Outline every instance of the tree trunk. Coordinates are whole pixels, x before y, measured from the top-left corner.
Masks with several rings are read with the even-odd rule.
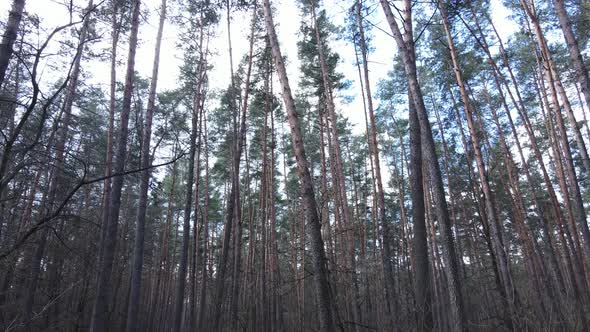
[[[228,46],[230,67],[230,77],[231,83],[230,87],[229,108],[233,115],[234,134],[233,151],[231,169],[231,186],[229,194],[227,198],[227,204],[220,259],[218,265],[218,271],[215,286],[213,330],[217,332],[220,328],[220,321],[222,316],[225,287],[224,288],[231,239],[233,231],[234,223],[241,223],[241,220],[234,220],[238,208],[237,203],[240,196],[239,177],[239,173],[241,154],[245,139],[245,118],[241,119],[240,128],[237,128],[236,114],[239,108],[234,104],[236,103],[234,77],[231,32],[230,1],[226,1],[227,17]],[[230,296],[234,293],[230,288]],[[244,130],[240,130],[243,123]]]
[[[152,73],[152,79],[150,84],[146,114],[144,131],[142,137],[141,166],[144,170],[141,173],[140,178],[139,199],[136,224],[136,229],[133,264],[132,270],[130,296],[127,317],[127,332],[135,332],[139,326],[137,321],[139,313],[141,291],[144,249],[145,227],[145,223],[147,206],[151,159],[150,149],[150,145],[152,130],[152,121],[155,108],[155,104],[158,75],[161,43],[164,25],[166,17],[166,0],[162,0],[160,11],[160,17],[157,35]]]
[[[540,52],[541,52],[545,73],[548,79],[549,91],[554,105],[553,109],[557,123],[558,132],[562,132],[559,136],[561,143],[565,169],[568,176],[573,205],[574,215],[577,225],[581,230],[582,235],[584,239],[584,247],[585,255],[581,256],[586,259],[583,265],[590,269],[590,230],[587,223],[586,214],[581,195],[578,178],[573,163],[572,156],[567,137],[567,131],[564,123],[558,98],[558,93],[561,97],[564,108],[568,114],[569,119],[573,127],[576,142],[581,153],[585,168],[590,169],[590,163],[584,142],[582,138],[574,116],[558,76],[541,28],[539,20],[534,8],[531,4],[525,3],[525,0],[521,0],[521,3],[532,24]]]
[[[339,195],[339,199],[345,230],[345,239],[349,248],[344,248],[348,262],[351,275],[350,285],[350,289],[353,293],[352,298],[352,319],[355,324],[353,330],[358,330],[356,323],[360,323],[360,306],[358,302],[358,283],[356,269],[354,234],[354,227],[350,215],[350,211],[348,203],[342,159],[342,154],[339,141],[337,127],[337,119],[333,97],[332,88],[332,83],[330,80],[324,52],[323,45],[317,21],[316,14],[315,5],[312,5],[312,24],[314,27],[323,85],[326,105],[329,116],[332,123],[332,137],[334,154],[334,164],[336,172],[333,176],[337,181],[337,195]]]
[[[119,2],[112,0],[111,29],[111,46],[110,69],[110,84],[109,107],[109,116],[107,134],[107,141],[105,167],[105,177],[101,213],[101,239],[106,238],[106,234],[109,217],[109,203],[111,198],[112,186],[113,154],[115,122],[116,94],[116,76],[117,54],[117,50],[120,33],[120,25],[118,21]],[[99,251],[97,262],[97,268],[100,268],[103,247],[101,244]]]
[[[498,219],[493,194],[489,182],[489,176],[482,157],[482,152],[475,125],[474,120],[475,111],[470,100],[459,63],[443,3],[439,0],[438,2],[443,24],[447,38],[447,42],[450,52],[455,76],[463,103],[469,128],[471,141],[473,147],[480,183],[484,197],[485,206],[489,229],[494,252],[499,264],[500,279],[503,288],[502,295],[505,299],[508,305],[508,310],[510,317],[509,321],[511,325],[509,328],[512,329],[517,324],[516,309],[516,304],[517,300],[510,270],[509,261],[502,238],[502,229]]]
[[[188,260],[188,251],[190,239],[190,223],[192,208],[195,157],[197,148],[196,143],[200,120],[202,104],[204,97],[202,89],[204,83],[206,67],[203,50],[203,44],[204,28],[201,26],[199,40],[200,54],[201,54],[197,65],[197,80],[194,92],[192,116],[189,153],[188,168],[185,196],[183,218],[183,230],[182,247],[180,253],[180,259],[178,273],[178,280],[176,286],[174,302],[174,311],[173,332],[179,332],[182,328],[182,319],[184,308],[184,298]]]
[[[507,104],[504,92],[502,89],[502,82],[505,82],[503,77],[495,62],[491,53],[485,36],[478,21],[473,7],[471,10],[480,38],[472,30],[468,28],[482,48],[487,56],[488,62],[492,68],[492,72],[495,84],[500,97],[501,102],[508,120],[514,140],[516,144],[520,159],[527,181],[531,185],[531,189],[533,196],[533,201],[536,211],[543,222],[541,226],[548,240],[550,261],[550,271],[557,285],[557,289],[563,289],[563,278],[557,261],[556,254],[557,246],[555,245],[553,232],[549,232],[549,226],[545,214],[544,208],[537,193],[537,186],[534,185],[527,161],[524,155],[522,146],[509,108]],[[502,141],[503,148],[510,164],[508,168],[509,175],[511,170],[517,166],[512,157],[500,126],[499,119],[495,111],[493,111],[494,119],[496,123],[497,129]],[[512,176],[513,187],[516,191],[512,198],[522,201],[522,195],[520,192],[518,181],[518,173]],[[526,217],[524,202],[518,202],[517,204],[522,211],[523,216]],[[514,104],[518,109],[518,104]],[[535,254],[538,260],[540,258]]]
[[[106,234],[101,244],[102,248],[102,255],[99,266],[96,296],[92,315],[91,332],[103,332],[108,330],[108,319],[107,314],[108,310],[111,286],[111,275],[115,253],[118,227],[118,221],[121,203],[121,193],[123,185],[124,176],[118,176],[114,178],[112,186],[112,192],[108,206],[108,217],[106,227]],[[140,0],[134,0],[133,5],[128,60],[122,108],[121,113],[121,121],[118,138],[118,142],[115,156],[114,171],[115,174],[123,173],[125,166],[125,161],[127,149],[129,115],[131,107],[131,98],[133,90],[135,61],[135,57],[137,45],[137,39],[139,24]]]
[[[412,207],[413,235],[414,233],[413,243],[414,271],[415,269],[414,282],[416,300],[417,326],[419,331],[430,331],[432,328],[431,293],[428,248],[425,215],[424,194],[422,170],[422,149],[420,135],[420,127],[419,122],[411,93],[410,91],[408,95],[409,111],[410,135],[410,180]]]
[[[240,193],[238,187],[235,198],[236,226],[235,248],[234,267],[234,279],[232,280],[231,319],[232,329],[236,330],[238,326],[238,312],[240,280],[241,259],[242,217],[242,213]],[[246,138],[246,121],[248,106],[248,102],[250,91],[250,83],[253,59],[255,25],[257,18],[257,8],[255,3],[253,9],[248,60],[244,91],[240,129],[240,140],[236,143],[244,146]],[[234,181],[239,185],[239,160],[241,154],[238,158],[238,164],[235,168]],[[243,148],[239,147],[237,151],[241,152]]]
[[[320,331],[335,331],[335,324],[332,317],[332,306],[326,264],[325,248],[321,234],[321,226],[318,214],[313,185],[306,156],[299,122],[286,71],[274,26],[269,0],[264,0],[264,12],[267,30],[274,60],[282,87],[283,97],[287,113],[289,125],[291,130],[291,137],[297,164],[299,178],[301,182],[301,194],[308,224],[311,243],[312,264],[314,273],[315,288],[318,301],[318,311],[320,322]]]
[[[5,29],[0,46],[0,87],[2,87],[4,82],[6,73],[13,50],[13,45],[16,40],[19,27],[23,14],[25,4],[25,0],[13,0],[13,2]]]
[[[152,292],[151,308],[148,313],[149,324],[147,329],[155,330],[155,319],[157,315],[157,308],[161,306],[161,302],[164,297],[165,291],[162,286],[162,279],[166,280],[168,273],[168,260],[170,236],[173,216],[173,208],[177,175],[177,163],[174,163],[172,169],[170,190],[168,195],[166,212],[165,217],[165,226],[160,242],[160,249],[159,260],[155,268],[156,270],[156,280]],[[176,152],[177,147],[175,145],[172,151]],[[164,281],[163,286],[167,285]]]
[[[379,148],[377,138],[377,131],[370,85],[367,55],[367,51],[361,14],[361,2],[357,0],[356,7],[356,13],[360,37],[360,47],[363,63],[366,98],[370,123],[371,133],[371,149],[373,154],[377,189],[377,199],[379,206],[379,221],[381,225],[382,239],[382,258],[386,306],[386,315],[388,320],[386,328],[393,328],[393,309],[391,303],[394,295],[393,287],[394,283],[393,270],[391,262],[393,256],[390,249],[391,242],[390,235],[391,234],[389,224],[386,218],[385,202],[380,163]]]
[[[451,329],[455,331],[462,331],[467,329],[458,271],[458,266],[450,218],[445,196],[444,186],[435,148],[431,127],[417,75],[414,43],[411,28],[412,24],[411,13],[411,5],[409,0],[404,0],[405,8],[406,38],[403,36],[389,4],[386,0],[379,0],[382,6],[401,55],[409,86],[417,112],[420,126],[423,149],[423,159],[428,169],[437,219],[440,226],[442,245],[447,287],[449,295]]]
[[[207,274],[208,249],[209,227],[209,167],[208,150],[207,127],[206,109],[203,112],[203,121],[204,125],[203,134],[204,135],[203,139],[205,159],[205,188],[204,199],[203,216],[202,220],[203,224],[203,255],[201,271],[202,279],[200,293],[199,310],[197,319],[198,323],[198,330],[204,330],[205,324],[206,300]]]
[[[55,168],[52,170],[49,182],[49,187],[47,195],[47,201],[43,203],[46,211],[43,217],[53,212],[56,201],[62,198],[63,191],[61,189],[64,185],[64,175],[65,149],[69,134],[70,125],[72,114],[72,107],[76,92],[80,71],[80,66],[84,44],[86,40],[89,23],[89,19],[86,19],[80,32],[79,43],[72,70],[61,114],[61,127],[56,122],[56,129],[55,134],[56,138],[55,145]],[[26,290],[25,303],[25,322],[28,326],[32,317],[32,312],[34,303],[34,299],[40,276],[40,268],[41,262],[45,254],[45,249],[49,235],[48,228],[41,231],[31,266],[30,282]],[[90,0],[87,7],[90,11],[93,4],[92,0]]]
[[[553,0],[554,7],[569,51],[572,62],[574,66],[574,71],[579,84],[587,106],[590,106],[590,76],[586,67],[577,41],[575,37],[573,29],[565,7],[565,0]],[[588,168],[585,172],[590,172]]]

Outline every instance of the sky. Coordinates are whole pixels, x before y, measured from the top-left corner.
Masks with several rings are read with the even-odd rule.
[[[333,38],[329,42],[331,48],[339,53],[341,60],[337,68],[351,83],[350,88],[336,96],[337,111],[349,119],[355,134],[364,134],[365,122],[360,86],[353,45],[345,41]],[[300,38],[299,29],[302,17],[296,0],[271,0],[272,5],[276,8],[274,18],[282,53],[287,59],[286,65],[291,87],[295,96],[300,76],[297,55],[297,42]],[[378,82],[387,77],[387,72],[391,69],[397,50],[379,3],[375,0],[366,3],[372,3],[372,15],[366,18],[375,27],[370,29],[374,51],[369,54],[369,65],[371,89],[375,97]],[[139,29],[139,43],[136,59],[136,71],[143,77],[150,78],[152,70],[155,42],[159,18],[159,11],[161,0],[142,0],[142,12],[147,11],[149,15],[141,17],[142,23]],[[179,29],[168,20],[164,28],[158,84],[158,92],[175,89],[178,85],[179,67],[182,63],[183,50],[178,46]],[[210,63],[214,66],[209,75],[210,91],[218,91],[228,87],[230,80],[229,54],[227,39],[226,13],[224,12],[216,29],[216,35],[210,42],[213,54]],[[86,8],[89,0],[28,0],[24,9],[29,13],[37,15],[41,20],[41,26],[48,31],[68,21],[67,6],[71,1],[80,8]],[[250,30],[251,12],[232,13],[231,29],[234,66],[247,54],[249,46],[248,38]],[[103,91],[108,94],[110,75],[109,61],[84,61],[81,66],[85,72],[90,74],[89,83],[103,85]],[[324,0],[322,8],[326,8],[328,17],[335,26],[343,26],[347,11],[352,4],[352,0]],[[506,38],[517,28],[507,17],[510,13],[502,5],[500,0],[492,0],[492,17],[501,33]],[[128,34],[121,35],[118,51],[120,64],[117,69],[118,80],[123,82],[125,74]],[[4,0],[0,2],[0,22],[6,22],[11,1]],[[107,32],[95,47],[110,48],[110,36]],[[45,84],[53,84],[54,75],[44,75]],[[108,4],[108,0],[93,0],[97,3]],[[51,47],[60,47],[58,43],[53,43],[47,52],[52,52]],[[383,174],[386,184],[390,174]],[[40,72],[51,71],[49,65]],[[353,98],[345,103],[343,96]]]
[[[295,0],[271,0],[277,10],[274,17],[283,55],[288,56],[287,68],[291,86],[295,91],[300,78],[297,54],[297,45],[299,28],[302,17]],[[369,56],[369,66],[372,91],[377,92],[376,87],[379,81],[385,78],[392,65],[396,52],[395,41],[386,33],[390,31],[377,1],[374,1],[372,16],[367,19],[378,28],[371,29],[375,49]],[[354,97],[351,103],[338,103],[339,111],[355,125],[357,134],[363,131],[364,125],[364,116],[353,46],[342,40],[331,40],[332,49],[338,51],[342,60],[337,69],[352,83],[350,89],[342,94]],[[150,13],[143,19],[139,34],[139,45],[136,61],[136,70],[144,77],[150,77],[151,73],[161,0],[142,0],[142,8]],[[178,29],[168,21],[165,27],[162,47],[158,91],[163,91],[175,88],[178,84],[179,67],[182,62],[182,51],[178,46]],[[229,54],[227,46],[227,28],[225,22],[226,17],[224,12],[215,37],[210,43],[216,55],[212,58],[213,70],[210,74],[210,87],[215,90],[226,88],[230,79]],[[43,27],[50,29],[64,23],[68,16],[65,4],[69,4],[70,0],[28,0],[24,9],[39,16]],[[250,13],[234,13],[232,17],[231,34],[235,63],[245,55],[248,49]],[[351,1],[341,0],[326,0],[322,2],[333,24],[342,26]],[[96,83],[107,85],[109,81],[109,63],[94,61],[82,65],[85,71],[90,72]],[[505,36],[509,35],[513,29],[507,18],[509,13],[501,4],[501,0],[491,0],[493,17]],[[127,50],[128,36],[121,37],[118,53],[121,61],[117,71],[120,81],[124,76]],[[3,0],[0,4],[0,17],[2,22],[6,22],[11,1]],[[88,0],[73,0],[74,4],[80,7],[86,7]],[[110,36],[104,35],[105,47],[110,41]]]

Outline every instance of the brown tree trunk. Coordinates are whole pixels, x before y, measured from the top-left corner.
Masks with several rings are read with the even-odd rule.
[[[348,203],[342,159],[342,154],[339,141],[337,127],[337,119],[333,97],[332,89],[332,83],[330,79],[324,53],[323,43],[317,22],[315,6],[312,3],[312,24],[314,27],[323,85],[324,87],[324,95],[328,113],[331,121],[334,163],[334,167],[336,172],[333,176],[337,181],[337,194],[345,230],[344,234],[346,243],[350,248],[344,248],[348,266],[351,277],[349,290],[353,291],[352,298],[352,319],[355,324],[353,330],[358,330],[356,323],[360,323],[360,305],[358,302],[358,283],[356,269],[354,229],[350,215],[350,211]]]
[[[572,156],[567,137],[567,132],[561,111],[558,95],[561,96],[563,105],[573,126],[574,137],[583,160],[586,170],[590,169],[590,160],[582,137],[576,122],[567,97],[564,91],[557,73],[537,16],[533,0],[521,0],[521,3],[532,24],[540,52],[543,65],[548,81],[549,90],[553,103],[553,110],[557,123],[557,127],[562,148],[565,170],[569,180],[575,219],[584,239],[584,247],[585,255],[581,255],[586,259],[582,262],[586,269],[590,268],[590,231],[586,219],[586,213],[581,195],[578,178],[573,163]]]
[[[532,193],[536,211],[543,222],[541,226],[545,235],[549,241],[550,271],[557,284],[558,289],[563,288],[563,278],[557,261],[556,254],[557,247],[554,238],[554,234],[550,230],[543,206],[539,199],[536,186],[534,185],[527,161],[524,156],[522,147],[511,113],[507,104],[501,82],[505,82],[490,52],[488,43],[479,23],[475,12],[472,7],[471,11],[480,37],[465,24],[482,48],[487,56],[488,62],[492,68],[492,72],[497,90],[499,94],[502,105],[507,116],[523,169],[525,173],[527,181],[531,186]],[[512,169],[515,169],[516,164],[512,157],[500,126],[498,115],[493,109],[493,114],[497,129],[502,141],[503,148],[510,164],[508,168],[509,175]],[[512,196],[516,200],[522,200],[522,195],[520,192],[517,175],[512,175],[511,183],[516,193]],[[524,202],[518,202],[517,205],[521,211],[522,216],[526,219],[526,213],[524,210]],[[539,264],[539,267],[543,264]]]
[[[152,71],[152,79],[150,84],[146,114],[144,130],[142,137],[141,164],[142,171],[140,177],[139,199],[136,225],[136,229],[133,264],[130,288],[130,296],[127,317],[127,332],[133,332],[139,328],[138,321],[142,282],[145,230],[145,223],[147,206],[151,159],[150,149],[150,145],[152,130],[152,121],[155,108],[156,91],[157,85],[161,44],[164,25],[166,18],[166,0],[162,0],[160,11],[160,18],[156,41],[155,52]]]
[[[356,7],[356,13],[360,37],[360,47],[363,65],[366,98],[371,130],[371,149],[373,154],[377,189],[377,199],[379,206],[379,222],[382,228],[382,254],[381,252],[383,268],[386,306],[386,315],[389,321],[387,323],[386,328],[392,328],[393,309],[391,303],[394,295],[393,287],[394,283],[393,270],[391,262],[393,255],[390,249],[391,242],[390,237],[391,234],[389,224],[386,218],[385,202],[379,154],[379,148],[377,138],[377,131],[370,85],[367,55],[367,50],[361,13],[361,2],[357,0]]]
[[[309,169],[299,122],[286,71],[274,26],[269,0],[264,0],[264,11],[267,31],[275,64],[281,85],[290,128],[293,147],[296,158],[299,178],[301,182],[301,194],[305,211],[306,220],[308,224],[311,247],[312,262],[320,323],[320,331],[335,331],[335,323],[332,316],[332,306],[326,264],[325,248],[321,234],[321,228],[312,181]]]
[[[580,256],[580,251],[579,240],[575,241],[571,229],[575,222],[564,173],[562,160],[560,154],[553,121],[550,117],[549,105],[550,105],[546,92],[544,79],[540,73],[535,80],[535,87],[538,97],[542,102],[540,109],[542,113],[549,138],[549,145],[553,154],[554,158],[555,171],[559,187],[564,197],[564,207],[567,212],[567,226],[564,222],[564,218],[560,217],[562,212],[560,207],[554,209],[558,225],[558,229],[565,255],[567,265],[569,269],[568,273],[571,279],[571,284],[576,297],[581,296],[586,292],[580,291],[585,289],[585,279],[582,270],[582,260]],[[552,204],[558,204],[556,195],[553,191],[555,203]]]
[[[386,0],[380,0],[384,12],[399,49],[407,79],[419,120],[421,133],[421,140],[423,147],[423,160],[426,165],[431,184],[435,211],[442,235],[441,240],[447,287],[449,295],[451,329],[455,331],[462,331],[467,329],[458,271],[458,266],[453,235],[451,225],[440,168],[437,157],[431,127],[417,75],[415,51],[412,30],[411,5],[409,0],[405,0],[404,17],[406,36],[403,36],[389,4]]]
[[[74,61],[74,63],[61,112],[61,123],[56,123],[55,139],[55,167],[51,172],[51,176],[49,180],[49,189],[46,197],[48,201],[41,203],[46,206],[43,210],[51,212],[44,212],[44,216],[52,212],[57,201],[62,198],[63,192],[60,188],[64,186],[64,175],[63,170],[66,156],[65,149],[68,138],[72,114],[72,108],[78,83],[82,53],[87,36],[89,21],[87,18],[84,23],[80,33],[78,49]],[[28,326],[32,317],[34,299],[41,273],[40,266],[45,253],[49,232],[46,227],[39,235],[38,243],[31,264],[30,278],[24,299],[25,303],[24,308],[25,322]],[[90,0],[87,7],[90,11],[93,4],[92,0]]]
[[[197,146],[194,184],[195,188],[194,203],[195,209],[194,213],[193,234],[193,247],[191,251],[191,264],[189,273],[190,287],[190,293],[188,297],[189,300],[188,319],[189,330],[195,330],[196,326],[195,316],[196,298],[196,291],[198,259],[199,236],[201,229],[198,224],[199,219],[200,185],[202,140],[202,129],[204,108],[204,104],[202,102],[199,108],[199,118]]]
[[[553,0],[554,7],[569,51],[572,62],[574,66],[574,71],[576,76],[586,103],[586,105],[590,106],[590,76],[586,67],[577,41],[575,37],[573,29],[565,7],[565,0]],[[590,172],[587,168],[586,172]]]
[[[6,71],[8,67],[13,50],[13,45],[16,40],[19,27],[23,14],[25,4],[25,0],[13,0],[13,2],[5,29],[0,46],[0,87],[2,87],[5,79]]]
[[[170,191],[168,195],[167,205],[165,217],[165,228],[160,241],[160,248],[159,261],[156,267],[156,280],[152,292],[151,308],[148,315],[149,323],[149,329],[155,330],[155,323],[154,321],[158,313],[157,308],[161,307],[162,300],[164,299],[165,290],[161,288],[163,278],[164,280],[163,286],[166,286],[165,281],[168,275],[169,267],[168,253],[169,249],[170,235],[172,226],[173,212],[173,208],[177,175],[177,163],[174,163],[172,170]],[[176,145],[172,150],[176,153]]]
[[[111,197],[107,208],[108,214],[107,224],[104,225],[107,229],[101,245],[102,249],[99,267],[96,296],[92,315],[91,332],[105,332],[108,328],[108,319],[107,315],[111,288],[111,275],[115,253],[117,236],[119,214],[121,203],[121,193],[123,185],[124,176],[116,176],[113,181]],[[128,60],[121,116],[121,121],[117,147],[115,156],[114,171],[115,174],[123,173],[125,166],[125,159],[127,150],[129,114],[131,107],[131,98],[133,90],[135,59],[139,22],[140,0],[134,0],[133,5]]]
[[[107,134],[107,142],[105,166],[105,177],[101,210],[101,239],[106,238],[106,234],[109,217],[109,203],[111,198],[112,186],[113,156],[115,121],[116,97],[116,76],[117,54],[117,49],[120,33],[120,24],[118,20],[119,12],[119,1],[112,1],[111,28],[111,46],[110,69],[110,84],[109,107],[109,116]],[[99,268],[102,255],[103,246],[99,246],[99,251],[97,264]]]
[[[241,262],[242,240],[242,211],[239,187],[236,191],[235,202],[236,221],[234,256],[234,274],[232,282],[232,294],[230,306],[232,330],[237,330],[238,326],[238,312]],[[237,144],[244,145],[246,138],[246,121],[248,106],[248,102],[250,91],[250,83],[253,59],[255,25],[257,18],[257,8],[255,4],[253,10],[251,28],[248,61],[244,91],[240,129],[240,139]],[[238,156],[238,167],[235,166],[234,180],[239,186],[239,159],[242,156]],[[241,152],[243,148],[239,147],[236,151]]]
[[[205,159],[205,186],[204,201],[202,222],[203,224],[203,254],[201,270],[202,277],[200,293],[200,304],[197,319],[198,323],[197,325],[199,330],[204,330],[205,326],[205,314],[207,306],[206,302],[207,272],[209,229],[209,162],[207,124],[206,109],[203,112],[203,120],[204,126],[203,130],[204,139],[203,139]]]
[[[201,115],[202,104],[205,97],[203,91],[203,86],[205,78],[206,67],[205,60],[206,55],[203,51],[203,44],[204,28],[201,27],[199,36],[200,58],[198,64],[196,86],[194,92],[191,128],[187,179],[186,180],[185,203],[183,215],[183,230],[182,247],[180,253],[180,259],[178,271],[178,282],[177,280],[174,302],[174,309],[173,332],[179,332],[182,328],[184,305],[184,298],[188,260],[188,253],[190,238],[190,223],[192,208],[195,158],[197,147],[196,141],[199,134],[198,130]]]
[[[441,13],[443,25],[447,36],[447,42],[450,52],[455,76],[463,103],[469,128],[471,141],[473,147],[480,183],[484,197],[485,206],[493,249],[498,262],[501,284],[503,288],[502,295],[506,300],[510,317],[509,321],[511,325],[509,328],[513,328],[517,324],[516,307],[517,300],[510,270],[509,259],[503,241],[502,229],[498,219],[493,194],[489,182],[489,177],[483,160],[482,153],[474,120],[475,110],[471,103],[463,77],[462,71],[460,67],[445,10],[443,3],[439,0],[438,7]]]
[[[376,190],[374,169],[371,145],[370,142],[370,134],[368,117],[367,112],[367,106],[366,97],[364,91],[363,75],[362,74],[360,63],[358,56],[358,52],[356,43],[354,43],[356,64],[358,73],[361,93],[363,104],[363,109],[365,121],[365,136],[367,147],[370,167],[371,177],[371,189],[373,200],[372,198],[373,206],[371,216],[371,223],[373,226],[374,245],[373,246],[373,258],[377,257],[376,256],[376,249],[378,246],[379,240],[377,235],[377,221],[375,217],[377,191]]]
[[[413,237],[414,276],[414,282],[416,302],[416,311],[417,327],[419,331],[430,331],[432,328],[431,293],[428,248],[425,215],[424,194],[422,170],[422,151],[419,122],[411,93],[408,93],[409,113],[410,135],[410,180],[412,207]]]
[[[230,110],[234,115],[234,145],[233,149],[231,189],[227,198],[227,203],[225,219],[225,224],[223,230],[223,239],[221,249],[221,255],[219,261],[218,272],[215,287],[213,327],[215,331],[219,330],[222,313],[225,288],[224,286],[227,268],[231,237],[233,231],[234,223],[241,228],[241,220],[237,220],[236,213],[240,208],[238,203],[240,199],[240,185],[239,180],[241,155],[246,137],[246,120],[245,116],[246,108],[242,110],[243,113],[240,119],[239,129],[235,120],[238,109],[235,103],[235,90],[232,51],[230,17],[230,2],[227,0],[227,19],[228,41],[231,81],[230,90],[231,94],[229,102]]]

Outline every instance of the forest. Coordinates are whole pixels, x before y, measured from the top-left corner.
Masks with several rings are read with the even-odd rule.
[[[0,8],[0,331],[322,331],[590,331],[590,123],[590,0],[4,0]]]

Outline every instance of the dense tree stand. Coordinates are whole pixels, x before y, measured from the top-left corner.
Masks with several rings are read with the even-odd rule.
[[[590,327],[590,156],[590,77],[588,69],[590,1],[540,0],[469,1],[263,0],[107,0],[37,1],[13,0],[0,2],[0,197],[0,331],[164,331],[359,332],[382,331],[587,331]]]

